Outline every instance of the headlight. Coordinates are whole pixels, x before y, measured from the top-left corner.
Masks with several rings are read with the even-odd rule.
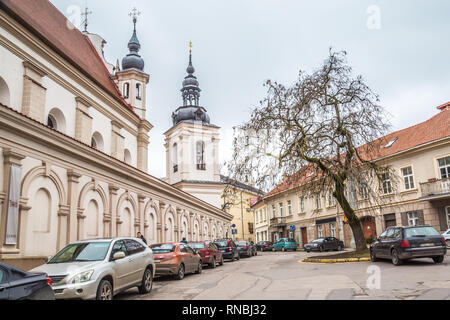
[[[72,278],[69,282],[69,283],[73,284],[77,283],[81,283],[86,282],[90,280],[94,272],[94,270],[91,270],[78,274]]]
[[[317,244],[313,244],[313,246],[317,247],[319,245]]]

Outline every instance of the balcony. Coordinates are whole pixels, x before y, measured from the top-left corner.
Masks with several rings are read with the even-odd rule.
[[[435,181],[431,180],[426,183],[422,183],[421,186],[422,199],[436,199],[449,198],[450,196],[450,178],[444,178],[446,179],[436,180]]]
[[[273,227],[285,227],[286,225],[286,217],[275,217],[277,218],[272,218],[270,221],[270,225]]]

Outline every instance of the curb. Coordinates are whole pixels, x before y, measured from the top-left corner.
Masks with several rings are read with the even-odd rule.
[[[309,263],[323,263],[327,264],[338,263],[346,263],[365,262],[369,262],[372,260],[369,258],[358,258],[330,259],[321,259],[313,258],[310,258],[302,260],[302,262]]]

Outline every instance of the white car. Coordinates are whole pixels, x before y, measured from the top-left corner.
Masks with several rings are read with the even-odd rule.
[[[447,231],[442,234],[447,242],[447,246],[450,246],[450,229],[447,230]]]
[[[45,273],[51,278],[56,299],[83,299],[112,300],[117,293],[137,286],[141,294],[149,293],[152,289],[155,266],[152,250],[138,238],[112,238],[80,241],[70,244],[59,252],[45,264],[30,271],[34,273]]]

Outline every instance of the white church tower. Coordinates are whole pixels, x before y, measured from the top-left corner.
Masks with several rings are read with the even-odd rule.
[[[192,50],[190,50],[189,63],[187,70],[188,75],[184,78],[182,90],[183,106],[177,108],[172,115],[173,127],[165,132],[166,164],[166,172],[167,182],[182,190],[195,196],[217,207],[221,208],[221,197],[223,186],[220,180],[219,163],[219,127],[210,123],[210,118],[205,108],[199,105],[200,92],[199,83],[194,74],[195,70],[192,63]]]

